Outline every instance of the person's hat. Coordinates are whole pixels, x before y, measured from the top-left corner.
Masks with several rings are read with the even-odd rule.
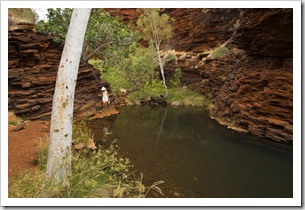
[[[101,90],[106,90],[106,88],[104,87],[102,87]]]

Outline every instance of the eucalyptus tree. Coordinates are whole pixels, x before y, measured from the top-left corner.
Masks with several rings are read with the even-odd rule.
[[[75,89],[77,78],[80,59],[81,57],[84,38],[90,14],[91,9],[74,9],[72,15],[67,34],[64,48],[62,54],[59,66],[53,99],[50,133],[50,138],[46,173],[46,177],[50,180],[55,181],[55,183],[64,183],[66,180],[70,170],[71,162],[72,131],[73,118],[74,96]]]
[[[117,53],[126,53],[128,56],[128,49],[131,43],[138,39],[137,34],[132,32],[127,25],[123,24],[117,17],[113,17],[107,12],[101,8],[95,8],[97,9],[92,9],[85,36],[82,55],[82,60],[87,61],[92,58],[97,58],[105,60],[118,56]],[[47,21],[42,20],[38,22],[35,28],[37,31],[48,34],[52,36],[55,42],[60,42],[65,40],[66,35],[68,28],[72,12],[72,8],[55,8],[57,9],[48,8]]]
[[[160,15],[160,9],[156,8],[146,8],[144,9],[139,9],[140,14],[141,14],[137,22],[137,26],[138,28],[142,33],[143,39],[149,41],[153,41],[155,45],[158,55],[158,60],[163,83],[164,86],[166,91],[166,98],[168,94],[168,91],[165,79],[164,72],[164,65],[161,58],[160,46],[162,42],[171,39],[172,35],[172,28],[170,22],[171,21],[169,16],[165,14]]]

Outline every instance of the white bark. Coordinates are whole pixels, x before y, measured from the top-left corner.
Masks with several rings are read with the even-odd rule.
[[[47,178],[53,178],[57,183],[65,181],[70,169],[71,161],[72,130],[73,118],[74,95],[80,59],[81,57],[83,43],[86,29],[90,15],[91,9],[74,9],[72,15],[61,59],[59,66],[53,100],[50,134],[50,139],[48,155],[48,159],[46,173]]]
[[[162,62],[160,50],[160,44],[158,44],[158,43],[155,39],[155,45],[157,50],[159,63],[161,75],[162,76],[163,84],[165,88],[166,93],[165,96],[166,98],[168,95],[168,90],[165,79],[164,72],[163,64]]]

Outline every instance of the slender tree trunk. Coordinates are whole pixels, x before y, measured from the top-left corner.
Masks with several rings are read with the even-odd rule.
[[[159,43],[158,45],[157,41],[155,41],[155,45],[157,50],[159,63],[161,74],[163,82],[163,84],[165,88],[166,93],[165,96],[166,98],[168,95],[168,90],[165,79],[163,65],[161,57],[160,48]]]
[[[89,18],[91,9],[74,9],[72,15],[61,59],[59,66],[53,100],[50,134],[50,138],[46,173],[46,177],[58,184],[58,183],[64,183],[70,170],[71,162],[72,129],[73,119],[74,95],[79,65],[85,33]]]

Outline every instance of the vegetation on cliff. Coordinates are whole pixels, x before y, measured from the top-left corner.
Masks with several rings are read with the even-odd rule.
[[[117,98],[121,95],[120,89],[125,89],[132,94],[128,95],[128,100],[134,104],[138,104],[140,100],[148,100],[152,97],[157,98],[168,96],[167,99],[168,104],[178,100],[180,105],[191,104],[202,106],[202,102],[198,103],[198,99],[189,102],[194,94],[191,90],[185,91],[187,88],[178,88],[182,85],[180,81],[182,70],[178,68],[169,82],[165,82],[164,67],[167,63],[174,59],[173,55],[169,53],[160,54],[160,45],[163,41],[171,38],[171,25],[169,17],[166,14],[160,15],[160,10],[156,9],[152,10],[148,9],[144,10],[139,10],[142,15],[135,27],[124,24],[117,18],[113,18],[104,9],[93,9],[89,21],[84,44],[82,60],[86,60],[96,68],[100,70],[103,79],[110,83],[112,91]],[[41,32],[51,34],[56,42],[64,40],[69,24],[72,9],[48,9],[48,21],[40,21],[35,28]],[[139,43],[139,40],[147,40],[147,46]],[[146,25],[152,25],[153,28],[147,28]],[[164,91],[160,85],[161,84],[166,87]],[[171,90],[166,90],[168,85]],[[184,102],[185,98],[188,102]],[[154,28],[159,30],[152,30]]]

